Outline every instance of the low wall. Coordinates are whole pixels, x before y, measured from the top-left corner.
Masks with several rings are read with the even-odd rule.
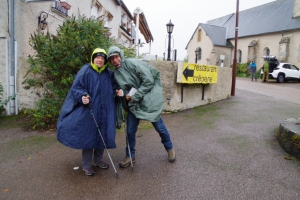
[[[231,97],[232,70],[232,68],[224,67],[218,67],[218,82],[214,84],[205,84],[204,91],[204,99],[202,100],[203,84],[185,84],[177,83],[177,76],[178,62],[168,61],[145,61],[160,71],[163,88],[164,102],[164,110],[168,112],[174,112],[195,107],[198,106],[207,104],[229,98]]]

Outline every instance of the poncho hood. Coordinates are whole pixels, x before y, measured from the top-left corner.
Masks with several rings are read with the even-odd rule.
[[[93,52],[91,56],[91,60],[90,63],[93,69],[99,73],[100,73],[106,68],[107,60],[107,54],[105,50],[100,48],[96,48]],[[93,63],[93,58],[94,54],[96,54],[97,53],[101,53],[105,54],[106,58],[105,56],[105,62],[103,66],[99,69],[97,65]]]
[[[123,64],[124,61],[125,63],[125,58],[124,53],[120,48],[116,46],[113,46],[109,48],[108,53],[108,58],[112,55],[110,54],[117,53],[120,55],[122,64]]]

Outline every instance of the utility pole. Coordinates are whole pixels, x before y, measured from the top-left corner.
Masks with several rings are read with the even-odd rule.
[[[238,32],[238,24],[239,8],[239,0],[237,0],[236,11],[236,20],[235,33],[235,37],[234,54],[233,64],[232,75],[232,82],[231,95],[234,96],[235,94],[235,90],[236,76],[236,72],[237,58],[236,60],[237,48]]]

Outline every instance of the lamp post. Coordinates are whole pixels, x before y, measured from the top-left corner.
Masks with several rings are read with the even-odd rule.
[[[165,60],[165,51],[163,54],[163,60]]]
[[[155,55],[156,60],[157,62],[157,55]]]
[[[170,58],[171,44],[171,35],[173,31],[174,24],[171,23],[171,19],[170,21],[167,25],[166,23],[167,29],[167,31],[169,35],[168,38],[169,36],[168,46],[168,50],[167,61],[168,61],[172,60]]]
[[[197,48],[195,51],[195,61],[196,65],[197,63],[198,52],[199,52]]]

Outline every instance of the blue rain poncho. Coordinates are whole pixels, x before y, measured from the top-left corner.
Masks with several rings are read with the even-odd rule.
[[[113,77],[114,77],[113,72],[104,65],[99,71],[92,62],[83,66],[79,71],[76,76],[72,86],[69,91],[61,110],[57,125],[57,138],[63,145],[77,149],[95,149],[97,148],[106,149],[101,139],[92,115],[90,109],[90,107],[97,122],[107,148],[116,148],[115,140],[116,128],[116,113],[114,95],[117,88],[117,85]],[[90,96],[90,104],[84,105],[82,101],[82,96],[87,94]],[[94,54],[100,51],[105,51],[101,49],[95,49],[91,57],[91,61]]]

